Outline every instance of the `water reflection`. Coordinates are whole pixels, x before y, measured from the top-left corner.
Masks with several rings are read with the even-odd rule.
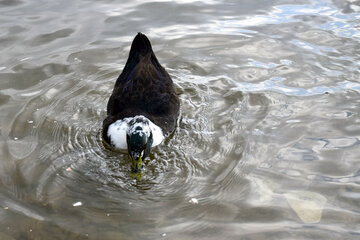
[[[120,4],[109,1],[96,3],[80,1],[51,2],[5,1],[0,3],[0,25],[3,29],[0,68],[1,161],[0,165],[0,239],[49,239],[55,236],[60,239],[241,239],[319,239],[355,239],[360,233],[358,225],[359,157],[359,55],[358,7],[354,1],[298,1],[291,3],[280,1],[180,1],[166,2],[125,1]],[[124,65],[132,38],[137,31],[142,31],[151,37],[155,50],[175,82],[182,104],[177,129],[163,145],[156,148],[146,163],[141,180],[131,177],[129,156],[108,150],[102,143],[100,129],[105,113],[105,105],[117,76]]]

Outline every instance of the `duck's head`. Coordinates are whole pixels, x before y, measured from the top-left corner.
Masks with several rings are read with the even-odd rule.
[[[127,133],[127,146],[128,152],[132,160],[132,171],[137,172],[141,169],[142,163],[145,158],[149,155],[153,141],[153,135],[149,125],[148,119],[144,118],[135,118],[130,121],[129,126]]]

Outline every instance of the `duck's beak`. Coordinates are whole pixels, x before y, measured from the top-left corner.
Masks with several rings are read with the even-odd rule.
[[[141,154],[140,152],[131,152],[130,154],[132,161],[132,170],[133,172],[137,172],[141,170],[142,163],[142,159]]]

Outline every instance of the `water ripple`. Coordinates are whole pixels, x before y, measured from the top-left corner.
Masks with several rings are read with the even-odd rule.
[[[192,2],[187,0],[147,2],[124,0],[120,6],[110,1],[95,2],[83,1],[40,2],[24,0],[0,3],[1,34],[0,91],[0,146],[2,159],[0,169],[0,239],[48,239],[54,236],[65,239],[220,239],[306,238],[351,239],[358,235],[359,150],[359,66],[359,10],[356,1],[329,1],[319,0],[288,2],[274,0],[258,2],[217,0]],[[106,148],[101,140],[101,126],[106,113],[106,103],[117,77],[125,63],[133,36],[139,30],[150,36],[155,52],[174,80],[181,102],[181,114],[175,132],[161,145],[156,147],[145,162],[141,177],[134,178],[131,173],[129,156]],[[317,209],[315,226],[307,219],[314,219],[314,205]],[[315,205],[317,199],[327,199],[326,204]]]

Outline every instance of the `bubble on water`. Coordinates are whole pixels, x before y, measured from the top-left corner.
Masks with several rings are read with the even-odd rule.
[[[82,202],[78,201],[80,202],[77,202],[73,203],[74,208],[75,207],[82,206]]]
[[[75,63],[81,63],[83,61],[80,59],[75,57],[74,60]]]

